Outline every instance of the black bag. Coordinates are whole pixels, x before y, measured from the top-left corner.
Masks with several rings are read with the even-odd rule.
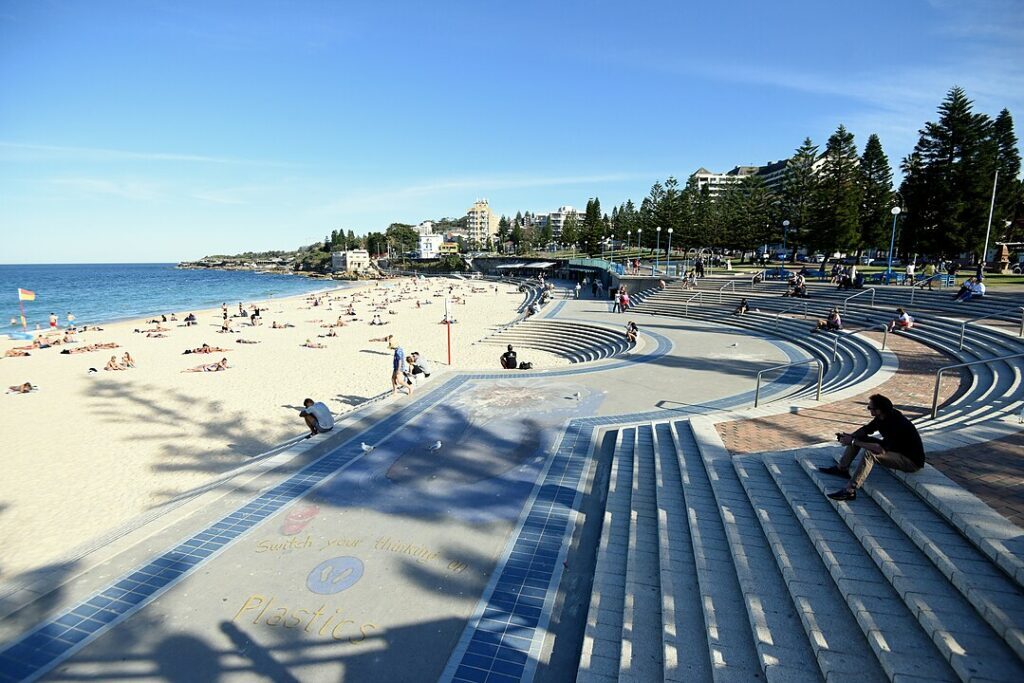
[[[524,361],[519,363],[519,369],[521,370],[531,370],[533,366],[532,362],[528,362]]]

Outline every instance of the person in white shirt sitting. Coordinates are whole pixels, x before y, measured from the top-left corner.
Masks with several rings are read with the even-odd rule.
[[[310,398],[306,398],[303,403],[304,407],[299,413],[304,419],[311,432],[309,436],[330,431],[334,428],[334,419],[328,407],[323,402],[315,402]]]

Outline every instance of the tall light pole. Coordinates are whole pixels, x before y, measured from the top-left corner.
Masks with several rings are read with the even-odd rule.
[[[673,228],[669,227],[667,232],[668,234],[668,243],[666,255],[666,275],[670,274],[671,245],[671,240],[673,232]]]
[[[788,257],[787,242],[787,234],[790,221],[787,219],[782,222],[783,231],[783,251]]]
[[[658,226],[654,229],[656,230],[656,246],[655,255],[656,261],[652,275],[656,274],[659,268],[660,248],[660,236],[661,228],[662,227]]]
[[[614,246],[615,236],[613,232],[610,239],[610,260],[614,265]]]
[[[990,205],[990,211],[988,219],[984,249],[981,256],[981,272],[983,277],[984,270],[987,263],[987,252],[989,240],[994,209],[994,203],[998,180],[999,170],[997,167],[994,177],[992,195]]]
[[[630,246],[632,230],[627,230],[627,241],[626,250],[628,253]]]
[[[891,271],[894,245],[896,226],[898,216],[902,210],[898,204],[891,209],[891,213],[893,216],[893,221],[890,246],[888,257],[888,262],[886,274],[886,284],[891,284]]]

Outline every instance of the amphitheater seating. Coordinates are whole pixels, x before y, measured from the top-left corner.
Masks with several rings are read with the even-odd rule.
[[[1024,534],[930,467],[911,476],[875,469],[854,505],[833,505],[823,494],[840,483],[816,470],[837,455],[837,449],[808,448],[790,452],[733,456],[724,449],[709,417],[609,427],[597,440],[610,447],[607,480],[606,502],[577,681],[747,681],[1024,680]],[[786,339],[826,365],[824,392],[854,389],[886,364],[882,354],[857,331],[885,323],[899,304],[909,308],[907,291],[879,288],[873,308],[865,295],[848,302],[842,333],[811,334],[812,322],[850,295],[827,285],[813,286],[808,301],[781,298],[784,287],[770,284],[719,292],[720,283],[703,281],[700,305],[678,284],[650,294],[637,307],[638,312],[718,323]],[[941,442],[964,428],[992,439],[1006,434],[1008,418],[1024,406],[1024,357],[970,366],[966,388],[947,401],[936,419],[918,420],[927,445]],[[966,316],[946,293],[917,296],[912,311],[919,324],[902,334],[967,363],[1024,352],[1013,313],[971,327],[960,350],[961,320],[1021,304],[1011,297],[990,297],[973,305]],[[753,312],[740,317],[731,313],[744,296]],[[782,397],[807,398],[812,385],[805,384]]]
[[[503,347],[510,343],[515,347],[546,351],[567,359],[572,363],[588,362],[614,357],[632,349],[636,344],[626,341],[623,330],[591,324],[535,318],[531,318],[506,328],[476,343]]]
[[[1024,678],[1024,594],[1020,577],[1013,578],[946,517],[884,470],[876,470],[855,505],[834,506],[822,494],[837,484],[815,470],[834,453],[809,448],[796,453],[732,456],[718,442],[712,426],[697,419],[625,425],[605,432],[615,446],[608,475],[607,496],[577,681],[878,681],[909,680],[1016,681]]]

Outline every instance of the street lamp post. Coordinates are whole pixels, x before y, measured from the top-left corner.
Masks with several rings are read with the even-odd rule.
[[[614,246],[615,236],[613,233],[610,238],[610,260],[614,265]]]
[[[994,204],[998,182],[999,169],[996,169],[994,177],[990,208],[987,225],[984,249],[981,256],[981,277],[983,277],[984,270],[987,263],[987,252],[994,209]]]
[[[659,268],[660,248],[660,237],[661,227],[659,226],[655,228],[656,232],[656,244],[655,257],[656,261],[652,275],[656,274]]]
[[[666,276],[671,274],[670,268],[671,250],[671,240],[673,232],[673,228],[670,227],[667,232],[668,234],[668,243],[666,255]]]
[[[886,284],[891,284],[892,263],[896,226],[898,216],[902,211],[901,207],[897,205],[891,209],[891,213],[893,216],[893,221],[890,246],[886,275]]]
[[[790,221],[787,219],[782,222],[783,230],[783,251],[788,257],[787,242],[787,234]]]
[[[628,230],[627,233],[627,239],[626,250],[628,253],[630,246],[632,230]]]

